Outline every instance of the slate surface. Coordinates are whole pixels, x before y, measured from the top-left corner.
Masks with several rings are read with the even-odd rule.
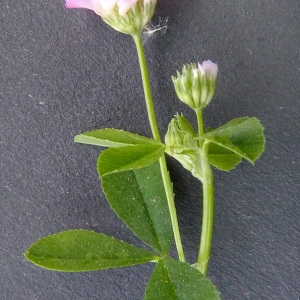
[[[142,244],[116,217],[109,207],[99,186],[95,163],[101,149],[73,143],[73,137],[80,132],[107,127],[123,128],[140,134],[151,135],[147,122],[135,49],[131,38],[111,30],[91,11],[65,9],[63,0],[43,1],[2,0],[0,6],[0,162],[1,166],[0,197],[0,299],[7,300],[99,299],[103,300],[120,299],[141,300],[152,265],[80,274],[57,273],[37,268],[25,260],[23,253],[30,244],[40,237],[71,228],[83,228],[103,232],[137,245]],[[230,173],[215,171],[215,221],[212,254],[208,275],[218,287],[224,300],[254,299],[291,300],[300,299],[299,282],[299,205],[300,89],[299,85],[300,23],[300,5],[298,0],[278,1],[160,0],[154,18],[155,24],[168,18],[168,29],[164,35],[158,33],[147,38],[145,44],[157,116],[162,134],[174,113],[183,111],[190,119],[194,115],[176,99],[170,78],[183,64],[211,59],[219,64],[218,90],[212,104],[205,112],[207,126],[216,127],[238,116],[257,116],[264,125],[267,141],[266,152],[254,167],[245,162]],[[174,182],[179,217],[182,225],[183,240],[190,262],[195,259],[199,233],[201,210],[200,204],[201,186],[174,161],[169,160],[171,175]]]

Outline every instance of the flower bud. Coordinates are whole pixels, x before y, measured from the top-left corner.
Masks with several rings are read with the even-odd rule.
[[[145,25],[149,22],[153,15],[157,0],[66,0],[66,8],[85,8],[90,9],[95,11],[95,13],[101,16],[104,22],[105,22],[113,28],[118,31],[127,34],[135,35],[140,33],[144,29]]]
[[[187,120],[183,115],[176,115],[174,119],[172,119],[168,126],[168,130],[165,137],[165,141],[167,148],[166,152],[175,153],[181,153],[184,151],[194,149],[198,147],[198,143],[195,139],[196,135],[192,127]]]
[[[178,127],[181,131],[189,133],[192,138],[196,138],[196,133],[192,126],[184,116],[183,114],[179,115],[178,113],[176,116],[175,114],[175,120]]]
[[[216,84],[216,79],[218,70],[218,66],[214,63],[209,60],[202,63],[203,64],[198,63],[198,67],[196,64],[191,64],[183,66],[182,73],[177,71],[177,77],[172,76],[172,78],[176,93],[180,100],[195,110],[204,108],[208,105],[212,98],[215,92]]]
[[[165,137],[166,148],[166,152],[182,164],[183,167],[191,172],[193,176],[201,180],[203,175],[202,165],[201,161],[202,157],[202,149],[199,148],[197,140],[193,139],[197,136],[196,135],[192,127],[183,115],[176,115],[174,119],[169,124],[167,133]]]

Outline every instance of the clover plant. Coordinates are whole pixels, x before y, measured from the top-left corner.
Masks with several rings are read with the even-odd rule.
[[[179,99],[193,110],[197,119],[198,128],[194,128],[184,115],[178,113],[170,122],[163,141],[159,132],[155,115],[141,34],[153,15],[157,0],[66,0],[66,8],[86,8],[94,11],[109,25],[118,31],[132,36],[136,46],[139,61],[147,111],[152,137],[146,137],[122,130],[111,128],[100,129],[80,134],[75,137],[75,142],[106,147],[99,157],[97,164],[97,169],[100,176],[103,190],[111,207],[130,230],[153,250],[148,251],[106,235],[87,230],[68,230],[39,239],[25,253],[26,258],[38,266],[52,270],[67,272],[83,272],[151,263],[156,264],[147,286],[144,296],[145,300],[195,300],[216,300],[221,299],[216,287],[206,276],[210,255],[213,225],[214,195],[214,180],[211,166],[224,171],[232,170],[244,158],[253,164],[263,152],[265,142],[262,125],[259,120],[253,117],[243,117],[235,119],[215,129],[204,129],[202,112],[213,98],[216,87],[218,66],[209,60],[196,64],[188,64],[172,78],[175,90]],[[201,236],[197,261],[191,263],[186,261],[181,240],[174,200],[174,194],[166,163],[166,154],[177,160],[201,182],[203,190],[203,210]],[[178,258],[169,257],[170,248],[175,240]]]

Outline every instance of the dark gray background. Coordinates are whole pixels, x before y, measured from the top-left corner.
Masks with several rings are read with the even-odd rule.
[[[137,245],[143,245],[112,212],[100,188],[95,165],[100,148],[73,143],[73,137],[80,132],[107,127],[121,128],[149,136],[150,132],[147,122],[140,77],[134,45],[130,37],[115,32],[90,10],[65,10],[63,0],[41,1],[2,0],[0,6],[0,149],[1,178],[0,187],[0,298],[4,300],[111,299],[141,300],[152,265],[80,274],[56,273],[38,268],[25,260],[22,253],[38,238],[71,228],[85,228],[112,235]],[[219,71],[216,96],[205,112],[206,126],[216,127],[236,117],[245,116],[257,116],[264,125],[267,142],[266,151],[254,166],[245,162],[229,173],[215,171],[215,221],[212,254],[208,275],[218,287],[224,300],[246,299],[299,300],[299,187],[300,105],[299,101],[300,9],[299,0],[226,0],[160,0],[153,20],[156,25],[160,17],[169,21],[165,35],[157,34],[146,40],[145,45],[159,127],[164,136],[168,122],[176,112],[184,112],[187,117],[194,120],[193,113],[176,99],[170,76],[185,63],[195,62],[210,59],[218,63]],[[187,257],[191,262],[195,261],[201,217],[201,185],[176,162],[168,159],[176,194],[176,200]]]

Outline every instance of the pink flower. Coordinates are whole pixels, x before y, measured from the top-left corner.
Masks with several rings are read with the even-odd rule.
[[[95,11],[95,13],[101,15],[99,16],[104,16],[109,14],[112,13],[116,5],[117,5],[118,9],[120,15],[125,15],[128,11],[138,0],[66,0],[66,7],[69,8],[84,8],[89,9]],[[144,1],[148,3],[149,0]]]
[[[84,8],[92,10],[97,14],[101,16],[103,20],[109,25],[118,31],[128,34],[134,35],[139,34],[143,30],[145,26],[150,20],[154,12],[157,0],[66,0],[66,8]]]

